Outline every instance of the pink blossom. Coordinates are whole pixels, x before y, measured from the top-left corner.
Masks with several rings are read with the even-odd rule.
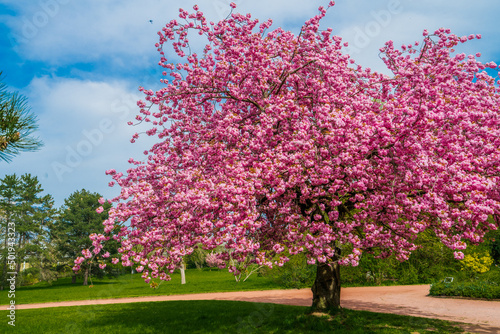
[[[445,246],[453,250],[463,250],[469,242],[481,242],[488,231],[497,228],[487,217],[500,215],[500,150],[500,89],[484,70],[497,67],[496,63],[479,63],[476,56],[449,52],[459,43],[467,43],[472,36],[458,37],[445,28],[437,29],[432,36],[424,29],[422,41],[397,47],[391,40],[379,48],[385,71],[378,72],[358,64],[346,54],[341,38],[321,26],[327,10],[321,7],[317,15],[306,21],[299,36],[281,28],[270,29],[273,21],[258,22],[249,15],[234,14],[228,19],[210,25],[201,12],[191,13],[181,8],[178,20],[171,20],[158,34],[159,65],[166,71],[158,91],[141,88],[143,95],[136,118],[147,128],[144,132],[157,139],[144,161],[129,159],[130,167],[125,175],[112,170],[106,172],[120,188],[120,194],[111,200],[113,204],[104,228],[106,234],[121,242],[122,265],[139,265],[148,283],[152,277],[167,280],[188,254],[201,244],[205,250],[214,250],[206,258],[207,264],[224,268],[239,276],[250,265],[282,266],[288,259],[283,253],[305,253],[309,264],[337,261],[343,265],[358,265],[363,252],[375,249],[404,261],[418,248],[413,241],[423,231],[433,232]],[[205,52],[196,53],[190,51],[189,36],[193,33],[206,37]],[[95,234],[93,247],[100,252],[105,239]],[[348,245],[340,255],[335,245]],[[178,63],[172,63],[172,57],[185,58]],[[131,142],[142,140],[137,132]],[[464,253],[456,251],[455,258],[462,258]],[[86,249],[85,259],[92,254]]]
[[[82,255],[84,255],[85,259],[88,259],[92,257],[92,253],[89,251],[91,250],[85,249],[83,250],[82,251]]]
[[[112,175],[116,174],[116,170],[115,169],[111,169],[109,170],[108,170],[105,172],[107,176],[108,175]]]

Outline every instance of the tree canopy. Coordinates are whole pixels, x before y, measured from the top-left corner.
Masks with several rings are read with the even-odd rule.
[[[319,14],[308,20],[297,35],[279,28],[269,31],[271,20],[260,24],[249,15],[234,13],[218,23],[209,23],[195,5],[193,14],[181,9],[179,16],[185,24],[172,19],[159,33],[160,65],[165,69],[164,87],[155,92],[141,87],[145,95],[137,121],[152,124],[146,134],[159,140],[147,153],[147,162],[129,160],[133,165],[125,175],[114,170],[106,171],[122,189],[105,223],[108,234],[116,224],[123,226],[115,238],[121,240],[122,264],[139,266],[146,281],[156,277],[165,280],[198,243],[208,250],[223,244],[225,251],[217,254],[222,263],[234,260],[241,264],[281,265],[289,259],[283,254],[305,253],[309,263],[356,265],[362,252],[375,252],[380,258],[393,254],[404,261],[417,247],[414,242],[419,233],[429,229],[461,259],[467,242],[479,243],[487,231],[498,228],[487,216],[500,214],[499,178],[500,174],[500,90],[484,69],[498,69],[495,63],[482,64],[476,56],[453,52],[455,47],[479,35],[459,37],[444,29],[423,33],[423,40],[396,48],[390,40],[381,49],[381,57],[391,75],[376,72],[357,64],[343,49],[346,45],[331,29],[319,30],[320,22],[327,10],[320,7]],[[190,53],[188,34],[192,30],[209,41],[201,54]],[[169,62],[165,48],[170,41],[176,56],[186,59],[184,63]],[[93,242],[98,251],[104,236]],[[239,267],[230,264],[229,270],[238,274]]]

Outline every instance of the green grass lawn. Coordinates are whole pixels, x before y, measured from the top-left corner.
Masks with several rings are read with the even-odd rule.
[[[69,333],[74,334],[107,333],[222,333],[378,333],[463,333],[462,329],[455,324],[440,320],[358,311],[345,310],[334,316],[307,314],[309,308],[305,307],[231,301],[170,301],[168,302],[156,302],[104,305],[61,307],[42,309],[16,310],[16,328],[7,325],[7,311],[0,311],[0,333],[14,332],[19,333]]]
[[[22,304],[63,301],[114,298],[145,296],[214,292],[260,290],[281,289],[282,287],[266,277],[260,277],[254,274],[244,282],[236,283],[233,275],[226,270],[203,271],[189,268],[186,272],[186,285],[180,285],[180,273],[176,272],[172,275],[172,280],[161,284],[156,290],[144,282],[140,274],[127,274],[114,279],[105,278],[101,279],[93,279],[93,287],[82,286],[82,280],[78,280],[76,284],[71,284],[71,278],[64,278],[54,282],[50,285],[44,282],[29,286],[21,287],[16,290],[15,300],[17,305]],[[7,290],[0,291],[0,305],[8,304]]]

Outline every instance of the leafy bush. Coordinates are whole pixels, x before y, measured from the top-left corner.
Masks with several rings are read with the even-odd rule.
[[[394,256],[384,259],[375,258],[378,253],[374,250],[373,255],[367,252],[363,253],[357,267],[342,266],[340,270],[342,287],[355,286],[428,284],[442,280],[447,277],[452,276],[458,281],[467,281],[479,276],[483,281],[500,282],[500,270],[485,271],[485,268],[490,266],[494,258],[490,243],[478,245],[468,245],[466,252],[466,257],[464,261],[456,260],[451,250],[438,241],[437,237],[430,232],[426,232],[419,235],[417,243],[422,247],[413,252],[408,260],[403,262],[398,261]],[[281,268],[263,269],[262,274],[271,276],[275,282],[286,287],[292,287],[311,286],[314,280],[316,267],[307,269],[304,255],[299,254],[298,258],[292,259],[290,263],[286,264]],[[489,242],[500,240],[500,236],[496,239],[497,234],[492,233],[488,238]],[[299,258],[304,258],[303,262],[297,263]],[[464,270],[464,268],[471,268],[471,270]],[[312,279],[307,278],[310,273]]]
[[[500,264],[500,234],[499,237],[491,241],[491,255],[495,263],[496,264]]]
[[[398,261],[394,256],[383,259],[377,258],[378,252],[374,250],[373,255],[367,252],[363,253],[360,261],[358,267],[341,267],[342,286],[388,285],[426,284],[441,280],[448,276],[453,275],[460,271],[461,267],[460,262],[454,259],[453,251],[442,245],[434,234],[428,231],[419,235],[417,242],[421,247],[413,252],[408,260],[403,262]],[[465,276],[465,273],[460,274]]]
[[[488,252],[489,252],[494,262],[494,264],[500,265],[500,228],[495,231],[490,231],[485,237],[486,242],[484,243],[486,244],[488,248]],[[490,216],[489,218],[490,222],[494,222],[494,218]]]
[[[185,256],[184,259],[186,265],[186,269],[199,269],[199,270],[205,267],[205,258],[208,252],[206,250],[202,249],[201,245],[198,245],[191,254]]]
[[[484,252],[485,253],[479,253],[467,254],[462,261],[463,266],[463,270],[472,274],[476,273],[485,273],[489,271],[491,266],[493,263],[493,259],[488,253]]]
[[[340,269],[342,286],[376,285],[380,285],[394,282],[396,274],[395,268],[399,263],[393,256],[386,259],[377,259],[374,254],[364,253],[362,256],[358,266],[354,267],[348,266],[342,266]]]
[[[457,277],[450,283],[441,282],[432,284],[430,290],[429,294],[433,296],[454,296],[476,298],[496,299],[500,299],[500,268],[494,265],[491,270],[485,273],[479,274],[471,281],[469,277],[464,275]]]
[[[289,256],[290,261],[286,262],[282,267],[276,266],[271,269],[265,267],[261,268],[260,274],[271,278],[276,283],[286,288],[298,288],[311,287],[314,282],[316,275],[316,266],[307,264],[305,255],[301,253],[295,255]]]
[[[21,285],[31,285],[39,282],[40,270],[39,268],[31,267],[27,269],[21,272],[21,273],[18,277],[20,280]]]
[[[114,264],[110,263],[108,263],[105,269],[106,277],[109,278],[116,278],[123,274],[131,272],[130,271],[130,267],[123,267],[121,263]]]
[[[453,251],[435,241],[435,237],[425,236],[421,236],[421,248],[413,252],[408,260],[404,262],[398,261],[394,256],[384,259],[380,259],[376,258],[377,253],[372,254],[364,252],[357,267],[342,267],[341,272],[342,286],[349,286],[391,285],[395,284],[402,285],[431,283],[443,279],[451,274],[455,275],[461,268],[459,261],[455,260],[453,256]]]
[[[484,274],[483,274],[480,276],[482,281],[489,282],[492,284],[495,284],[500,285],[500,266],[498,265],[491,267],[491,270]]]
[[[432,284],[430,290],[429,294],[432,296],[454,296],[474,298],[500,299],[500,286],[491,282],[477,281],[479,282],[459,282],[445,283],[443,282]]]

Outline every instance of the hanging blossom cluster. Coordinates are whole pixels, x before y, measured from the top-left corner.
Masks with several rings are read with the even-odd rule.
[[[380,49],[383,61],[393,74],[388,76],[358,65],[342,51],[346,44],[329,29],[319,30],[319,23],[326,13],[325,8],[306,22],[297,36],[280,28],[270,31],[271,21],[260,23],[249,15],[233,14],[218,23],[208,22],[195,5],[193,14],[180,9],[180,22],[173,20],[159,32],[160,65],[165,69],[164,87],[156,92],[142,88],[146,100],[138,102],[140,113],[135,120],[152,125],[146,135],[158,137],[158,141],[147,153],[147,162],[129,160],[133,167],[124,175],[113,170],[106,171],[122,189],[104,223],[107,236],[94,235],[94,246],[98,253],[106,237],[121,240],[121,264],[135,267],[148,283],[153,277],[165,280],[198,245],[210,251],[222,245],[225,251],[211,254],[213,262],[239,275],[238,263],[272,266],[288,261],[287,254],[306,253],[309,263],[337,261],[345,265],[356,265],[363,251],[376,251],[382,257],[394,254],[403,261],[416,249],[415,238],[423,231],[432,230],[446,246],[454,250],[456,258],[462,258],[466,242],[479,243],[487,231],[497,228],[500,211],[500,91],[493,78],[484,73],[487,68],[497,70],[495,63],[482,64],[472,55],[457,54],[453,47],[480,36],[457,37],[443,28],[431,34],[424,30],[422,42],[395,48],[391,40]],[[208,42],[201,55],[189,52],[189,31],[204,36]],[[184,63],[169,63],[165,50],[169,43],[177,56],[186,59]],[[92,255],[85,249],[77,265]]]

